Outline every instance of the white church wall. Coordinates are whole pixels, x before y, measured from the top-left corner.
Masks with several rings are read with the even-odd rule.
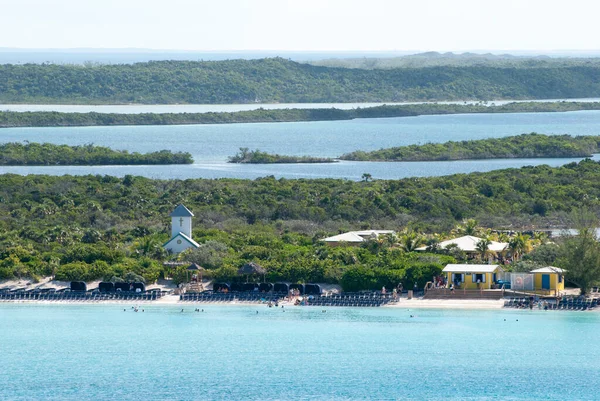
[[[179,236],[174,238],[166,244],[165,244],[164,248],[171,251],[173,253],[179,253],[193,246],[189,243],[189,242]]]
[[[173,237],[180,233],[184,234],[191,238],[192,238],[192,217],[172,217],[172,232],[171,237]]]

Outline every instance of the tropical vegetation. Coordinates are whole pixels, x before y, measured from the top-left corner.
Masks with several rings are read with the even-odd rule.
[[[0,223],[0,278],[53,276],[63,280],[87,280],[126,276],[130,271],[152,282],[163,275],[184,280],[185,269],[165,266],[161,262],[172,259],[198,262],[208,269],[207,274],[216,279],[232,279],[242,264],[253,260],[266,268],[268,280],[341,283],[346,289],[375,288],[400,282],[411,288],[416,280],[421,287],[447,263],[465,258],[457,249],[440,250],[435,244],[458,233],[467,233],[511,243],[509,251],[518,263],[555,263],[563,254],[546,245],[543,236],[493,231],[489,228],[517,231],[539,227],[568,227],[575,222],[570,214],[584,205],[595,211],[600,205],[600,163],[589,160],[554,168],[543,166],[440,177],[355,182],[335,179],[292,180],[267,177],[255,180],[226,179],[158,180],[141,177],[16,175],[6,174],[0,176]],[[196,214],[193,238],[202,245],[198,250],[178,256],[166,254],[161,245],[170,237],[169,213],[182,201]],[[399,236],[384,236],[359,247],[328,247],[318,240],[340,232],[366,228],[395,229]],[[421,245],[429,246],[429,253],[413,252]],[[575,269],[565,261],[564,269]],[[487,255],[482,243],[482,259]]]
[[[0,111],[0,128],[15,127],[90,126],[141,125],[221,124],[238,123],[317,121],[348,120],[359,118],[376,118],[409,117],[425,115],[476,113],[558,112],[593,110],[600,110],[600,102],[514,102],[498,105],[480,103],[474,104],[440,104],[436,103],[396,105],[386,105],[345,110],[333,108],[295,109],[262,109],[233,112],[178,113],[102,113],[24,112]]]
[[[263,152],[257,149],[252,151],[247,148],[240,148],[240,150],[236,155],[229,157],[229,162],[232,163],[266,164],[285,163],[329,163],[336,162],[336,160],[329,158],[324,158],[305,156],[287,156],[276,154],[270,154],[266,152]]]
[[[534,133],[515,136],[463,141],[451,141],[443,143],[430,143],[422,145],[413,145],[383,149],[371,152],[357,151],[341,156],[339,159],[359,161],[436,161],[476,159],[517,158],[549,158],[572,157],[590,157],[594,154],[599,152],[600,136],[545,135]]]
[[[269,58],[254,60],[195,61],[155,61],[143,63],[106,65],[69,65],[47,64],[0,65],[0,103],[38,103],[89,104],[112,103],[174,104],[178,103],[201,104],[252,103],[435,101],[440,100],[546,99],[600,97],[600,66],[594,64],[545,66],[541,68],[526,68],[482,66],[436,66],[424,68],[364,69],[333,68],[303,64],[280,58]]]
[[[23,143],[14,142],[10,143],[0,144],[0,165],[10,166],[27,165],[153,165],[176,164],[190,164],[194,161],[188,152],[173,152],[166,150],[142,154],[136,152],[130,153],[125,150],[114,150],[107,147],[97,146],[90,144],[78,146],[60,145],[48,143]]]

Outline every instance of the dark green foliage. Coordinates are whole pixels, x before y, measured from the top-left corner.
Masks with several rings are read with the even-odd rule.
[[[235,112],[183,113],[157,113],[125,114],[103,113],[17,112],[0,111],[0,127],[38,127],[61,126],[104,126],[127,125],[155,125],[214,124],[268,122],[323,121],[348,120],[359,118],[379,118],[406,117],[424,115],[475,113],[509,113],[532,112],[560,112],[586,110],[600,110],[600,102],[521,102],[495,106],[487,106],[480,104],[434,104],[388,105],[374,107],[343,110],[333,108],[325,109],[278,109],[270,110],[262,109]]]
[[[600,163],[588,160],[556,168],[541,166],[441,177],[355,182],[335,179],[299,180],[264,178],[251,181],[235,179],[154,180],[142,177],[123,179],[107,176],[38,176],[0,175],[0,278],[47,276],[55,273],[57,278],[91,280],[125,276],[130,272],[140,275],[150,284],[162,274],[184,280],[186,271],[164,269],[161,263],[166,256],[159,246],[170,238],[170,212],[181,201],[196,214],[193,238],[203,245],[196,261],[203,261],[210,277],[229,280],[238,278],[235,271],[246,262],[255,261],[267,270],[266,280],[341,283],[348,289],[377,289],[400,283],[411,289],[415,282],[420,288],[447,263],[456,260],[449,255],[424,255],[406,251],[387,241],[362,247],[327,247],[318,240],[339,231],[364,228],[401,229],[408,224],[416,232],[446,232],[464,219],[475,218],[481,221],[503,221],[512,228],[553,223],[569,224],[564,215],[584,204],[592,208],[600,206]],[[535,261],[552,261],[556,256],[549,250],[543,254],[541,246]],[[536,202],[544,202],[546,210],[543,218],[537,215]]]
[[[190,154],[181,152],[174,153],[168,150],[144,154],[113,150],[107,147],[95,146],[91,144],[80,146],[58,145],[47,143],[42,144],[36,143],[7,143],[0,145],[0,165],[137,165],[192,164],[193,160]]]
[[[515,136],[455,142],[451,141],[439,144],[414,145],[384,149],[370,152],[359,151],[341,156],[340,159],[349,160],[372,161],[435,161],[475,159],[516,158],[549,158],[572,157],[589,157],[598,152],[600,141],[600,136],[543,135],[543,134],[532,133]],[[494,195],[493,187],[488,183],[484,183],[480,189],[480,193],[489,197]],[[533,206],[538,210],[537,214],[545,214],[546,206],[540,202]]]
[[[329,68],[297,63],[279,58],[269,59],[195,62],[189,61],[158,61],[125,65],[64,65],[48,64],[0,65],[0,103],[67,103],[71,104],[128,103],[163,104],[186,103],[194,104],[332,102],[384,102],[480,99],[540,99],[600,97],[600,69],[597,65],[563,66],[540,68],[496,68],[487,66],[411,68],[380,70]]]
[[[271,154],[258,150],[251,151],[247,148],[240,148],[240,152],[233,156],[229,157],[229,162],[232,163],[266,164],[289,163],[328,163],[335,162],[335,160],[328,158],[322,158],[306,156],[287,156],[275,154]]]

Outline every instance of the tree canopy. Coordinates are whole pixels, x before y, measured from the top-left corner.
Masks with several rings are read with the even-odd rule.
[[[298,63],[280,58],[269,58],[254,60],[195,61],[155,61],[143,63],[108,65],[68,65],[46,64],[0,65],[0,103],[54,103],[85,104],[113,103],[172,104],[178,103],[201,104],[249,103],[372,102],[385,102],[450,100],[541,99],[600,97],[600,66],[593,64],[558,66],[535,68],[476,66],[438,66],[422,68],[380,69],[353,69],[324,67]]]

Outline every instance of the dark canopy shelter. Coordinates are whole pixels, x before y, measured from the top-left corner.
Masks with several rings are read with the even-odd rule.
[[[202,275],[205,270],[204,268],[195,263],[191,263],[187,268],[187,271],[200,274],[200,281],[202,281]]]
[[[115,290],[125,291],[129,291],[131,286],[130,287],[130,283],[122,282],[117,282],[115,283],[114,284]]]
[[[244,291],[244,284],[242,283],[236,282],[230,284],[231,291],[234,291],[239,292]]]
[[[289,287],[288,284],[284,283],[275,283],[274,286],[273,291],[275,292],[282,293],[286,293],[286,295],[289,291]]]
[[[87,291],[87,286],[85,282],[79,281],[73,281],[70,283],[70,287],[71,291]]]
[[[321,295],[321,289],[319,285],[315,284],[305,284],[304,289],[304,294],[309,295]]]
[[[213,291],[215,291],[216,292],[225,290],[230,291],[231,289],[228,283],[213,283]]]
[[[145,290],[145,284],[141,282],[136,282],[134,283],[133,284],[133,290],[135,291],[139,288],[143,293]]]
[[[298,289],[300,295],[304,295],[305,291],[305,286],[302,284],[292,284],[288,286],[290,290],[294,289]]]
[[[261,283],[259,286],[259,291],[262,292],[269,292],[273,291],[274,285],[271,283]]]
[[[115,291],[115,287],[114,283],[110,282],[100,282],[98,288],[100,292],[113,292]]]
[[[242,275],[246,275],[246,281],[248,281],[248,276],[257,274],[260,275],[264,275],[266,272],[266,270],[255,262],[250,262],[245,264],[238,270],[238,274]]]
[[[255,291],[255,289],[258,290],[259,286],[259,284],[255,283],[244,283],[243,286],[243,290],[246,291]]]

